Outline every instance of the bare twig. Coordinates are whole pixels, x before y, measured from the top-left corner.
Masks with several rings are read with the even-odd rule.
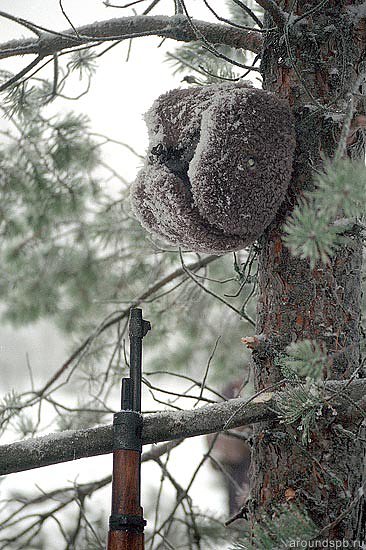
[[[145,291],[137,298],[130,303],[129,307],[122,311],[115,314],[108,318],[100,325],[95,333],[85,339],[82,343],[37,393],[38,395],[42,395],[59,379],[61,375],[65,373],[73,363],[76,358],[87,348],[95,337],[99,335],[112,326],[118,323],[129,315],[129,311],[131,307],[136,307],[143,301],[172,281],[185,274],[184,268],[179,268],[155,283]],[[193,272],[201,268],[218,259],[218,257],[211,255],[192,264],[187,267]]]
[[[80,483],[73,482],[72,485],[62,486],[56,489],[50,491],[46,491],[36,484],[36,487],[41,494],[30,495],[29,493],[13,495],[11,507],[3,506],[2,513],[1,530],[3,535],[0,539],[0,548],[4,548],[1,543],[8,540],[6,534],[12,533],[15,525],[17,526],[17,540],[22,548],[28,547],[20,537],[30,535],[26,527],[23,531],[22,525],[26,526],[30,519],[37,518],[39,523],[43,524],[47,518],[51,518],[57,521],[55,514],[75,503],[79,505],[85,502],[87,497],[91,497],[94,493],[108,485],[111,481],[112,476],[108,475],[100,479],[92,482]],[[179,445],[184,440],[176,440],[155,446],[142,454],[141,462],[144,463],[150,461],[159,461],[163,455],[169,455],[170,451]],[[77,520],[71,536],[64,533],[64,538],[69,544],[73,542],[73,547],[75,547],[79,529]],[[47,510],[44,509],[44,505],[51,502],[57,503],[56,508],[52,507]],[[84,517],[85,523],[89,523],[84,511],[82,515]],[[38,528],[37,520],[33,525],[34,530]]]
[[[0,86],[0,92],[1,92],[8,88],[17,82],[24,76],[28,73],[36,66],[41,62],[42,58],[40,55],[20,71]]]
[[[234,22],[226,18],[219,15],[210,4],[207,0],[203,0],[204,3],[210,12],[220,21],[228,24],[236,28],[244,30],[254,31],[258,30],[251,27],[241,25]]]
[[[300,16],[297,17],[296,22],[297,23],[320,10],[330,1],[328,0],[322,0],[321,2]]]
[[[261,29],[263,27],[263,23],[262,22],[250,8],[245,4],[239,0],[232,0],[235,4],[242,8],[255,22]]]
[[[197,280],[187,266],[185,266],[181,250],[180,251],[180,256],[183,269],[192,280],[203,290],[207,293],[214,297],[221,302],[247,321],[253,326],[255,326],[255,322],[244,312],[240,311],[227,301],[219,295],[215,293],[206,287],[199,281]]]
[[[60,8],[64,16],[74,31],[76,36],[80,39],[80,36],[77,30],[68,16],[64,9],[62,2],[62,0],[59,0],[59,2]]]
[[[102,3],[107,7],[118,8],[125,9],[134,5],[139,4],[146,1],[147,0],[135,0],[126,4],[120,5],[110,3],[109,0],[106,0]]]
[[[208,359],[205,370],[201,385],[200,393],[196,403],[195,402],[195,406],[200,402],[203,396],[203,393],[205,389],[209,370],[211,363],[212,360],[216,351],[219,341],[221,338],[221,334],[216,340],[212,351]]]
[[[197,26],[195,21],[190,16],[184,0],[180,0],[180,3],[183,9],[186,21],[190,27],[195,38],[197,40],[201,42],[204,49],[208,50],[211,53],[218,58],[226,61],[233,65],[246,69],[255,70],[259,72],[259,69],[247,65],[239,62],[234,59],[227,56],[223,53],[218,50],[216,46],[214,41],[209,39]],[[245,30],[240,32],[246,32]]]
[[[153,0],[147,8],[143,11],[142,15],[146,15],[161,1],[159,0]]]
[[[69,34],[70,31],[64,32],[66,33],[56,31],[31,22],[24,19],[20,17],[17,17],[2,11],[0,11],[0,16],[8,19],[18,23],[30,29],[31,30],[41,38],[43,35],[41,31],[46,34],[57,37],[63,37],[66,39],[72,40],[74,44],[79,41],[75,37]],[[37,51],[32,53],[38,53]]]

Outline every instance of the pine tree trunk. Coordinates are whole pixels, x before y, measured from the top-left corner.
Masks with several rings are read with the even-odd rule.
[[[366,19],[357,16],[357,8],[364,1],[330,0],[317,11],[283,33],[270,32],[265,41],[262,69],[265,88],[288,100],[296,117],[298,143],[292,185],[281,214],[260,242],[259,290],[257,333],[264,336],[263,344],[254,354],[256,388],[261,389],[283,378],[274,362],[274,352],[282,350],[293,340],[313,339],[324,343],[333,360],[325,375],[327,379],[349,378],[360,365],[360,319],[362,242],[356,233],[328,265],[318,265],[311,270],[308,263],[291,256],[281,240],[281,223],[304,188],[311,186],[312,169],[321,167],[323,157],[333,156],[343,121],[339,114],[344,113],[358,74],[365,69]],[[364,478],[365,442],[342,435],[334,426],[341,423],[345,430],[355,428],[353,419],[321,418],[308,446],[304,451],[296,427],[266,423],[256,428],[252,454],[252,482],[250,506],[252,518],[258,520],[263,510],[272,511],[273,505],[289,501],[304,506],[320,530],[335,521],[324,535],[324,539],[366,540],[366,507],[364,497],[356,499]],[[319,0],[298,0],[294,13],[300,16],[318,5]],[[363,152],[363,137],[359,134],[348,154],[361,156]],[[277,1],[278,5],[288,12],[293,1]],[[338,518],[349,506],[351,511],[342,519]],[[273,21],[268,18],[265,26],[274,27]]]

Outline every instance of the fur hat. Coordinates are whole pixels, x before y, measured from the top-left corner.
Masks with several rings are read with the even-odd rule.
[[[240,249],[252,243],[259,237],[274,218],[283,199],[290,181],[295,144],[294,121],[288,104],[271,93],[241,83],[173,90],[159,97],[145,116],[149,134],[149,147],[146,160],[132,188],[131,195],[133,210],[145,228],[170,242],[195,251],[219,254]]]

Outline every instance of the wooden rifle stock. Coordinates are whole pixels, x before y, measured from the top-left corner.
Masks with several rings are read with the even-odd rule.
[[[122,378],[122,391],[121,406],[122,410],[114,415],[113,426],[114,439],[113,446],[112,504],[110,517],[107,550],[144,550],[144,527],[146,523],[143,517],[143,510],[140,503],[141,473],[142,429],[143,421],[141,413],[141,387],[142,339],[151,327],[149,322],[142,319],[142,310],[137,308],[131,308],[129,326],[130,348],[130,378]]]

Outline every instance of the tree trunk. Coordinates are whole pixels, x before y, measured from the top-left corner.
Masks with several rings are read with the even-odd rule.
[[[311,186],[312,169],[320,167],[323,159],[334,154],[341,128],[342,118],[359,73],[365,69],[366,20],[356,14],[362,1],[330,0],[318,10],[284,32],[271,31],[265,40],[262,68],[265,88],[287,99],[294,111],[297,127],[297,146],[292,185],[277,221],[269,229],[260,244],[259,285],[260,292],[258,304],[257,333],[264,336],[263,345],[254,352],[256,388],[261,389],[283,378],[274,362],[275,352],[282,351],[291,341],[313,339],[324,343],[333,361],[324,374],[327,379],[349,378],[360,365],[360,319],[362,242],[356,233],[330,263],[310,269],[308,262],[291,256],[281,239],[281,226],[302,190]],[[341,423],[346,430],[356,429],[352,418],[322,418],[311,436],[312,441],[304,450],[295,427],[264,422],[256,428],[252,453],[252,480],[250,508],[252,520],[260,518],[261,511],[273,511],[273,505],[289,501],[304,507],[320,529],[333,523],[323,536],[330,540],[343,539],[364,542],[366,538],[366,509],[364,496],[357,499],[364,478],[365,443],[359,438],[341,435],[334,425]],[[298,0],[294,14],[301,15],[318,6],[319,0]],[[348,155],[363,155],[363,137],[359,135]],[[282,9],[289,11],[292,1],[278,2]],[[268,18],[265,26],[274,27],[273,21]],[[339,516],[349,507],[349,511],[342,520]]]

